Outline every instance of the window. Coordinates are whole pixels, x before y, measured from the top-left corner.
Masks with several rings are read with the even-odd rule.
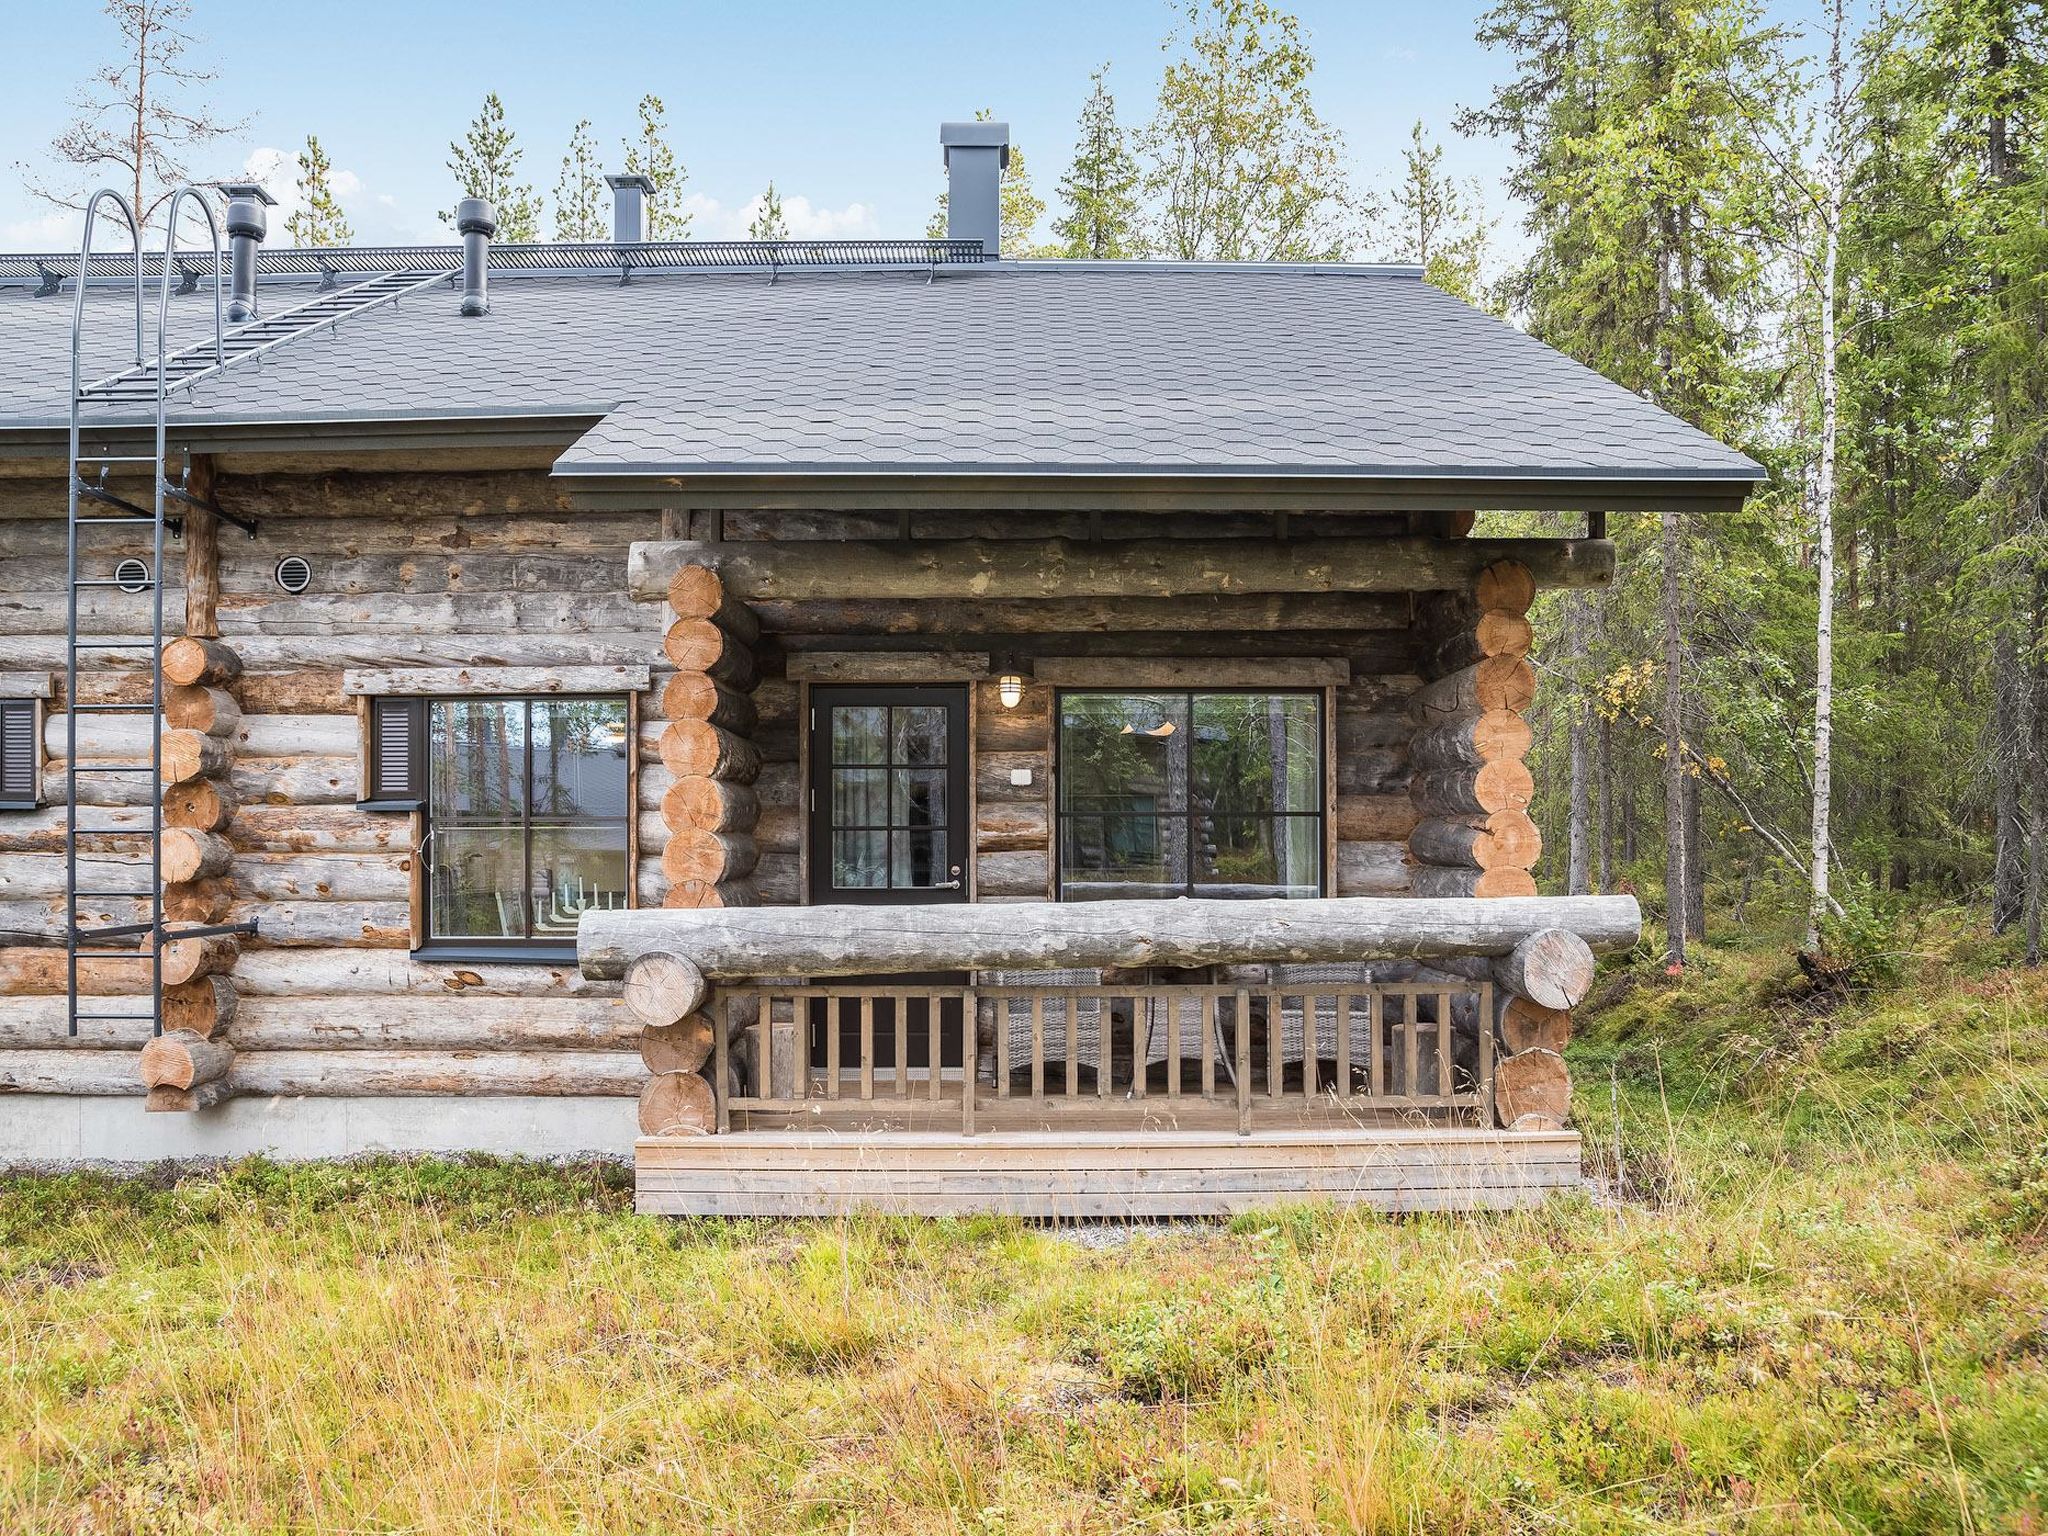
[[[32,810],[39,804],[41,756],[39,746],[41,705],[38,700],[31,698],[0,698],[0,810]]]
[[[577,919],[584,909],[630,906],[630,739],[628,705],[624,698],[490,698],[375,699],[373,708],[369,806],[425,812],[423,941],[435,950],[514,949],[521,954],[572,950]]]
[[[813,848],[813,899],[822,903],[927,902],[963,899],[961,814],[967,802],[967,690],[958,687],[818,688],[813,692]]]
[[[1059,697],[1058,818],[1059,889],[1062,900],[1198,895],[1212,897],[1312,897],[1324,888],[1324,798],[1322,700],[1316,693],[1180,692],[1109,693],[1065,692]]]

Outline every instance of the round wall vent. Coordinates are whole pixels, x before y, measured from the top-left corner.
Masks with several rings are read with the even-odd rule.
[[[308,560],[298,556],[287,556],[280,560],[275,569],[275,579],[279,587],[288,593],[296,595],[307,591],[311,580],[311,570]]]
[[[115,567],[114,579],[122,591],[133,594],[148,590],[153,585],[149,566],[140,559],[128,558],[120,561]]]

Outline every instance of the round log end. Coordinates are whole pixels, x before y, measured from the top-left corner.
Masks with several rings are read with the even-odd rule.
[[[708,1013],[697,1012],[671,1025],[646,1027],[641,1033],[640,1047],[643,1064],[654,1074],[698,1072],[710,1061],[714,1050],[713,1020]]]
[[[654,1076],[642,1091],[639,1099],[638,1121],[641,1134],[648,1136],[695,1136],[712,1134],[716,1127],[716,1106],[711,1084],[697,1072],[667,1072]]]
[[[1595,957],[1585,940],[1566,928],[1544,928],[1519,941],[1509,954],[1500,958],[1495,965],[1495,980],[1509,992],[1551,1009],[1568,1010],[1578,1005],[1590,993],[1596,969]]]
[[[635,957],[626,968],[622,991],[628,1007],[644,1025],[659,1027],[675,1024],[701,1009],[709,995],[709,985],[702,971],[687,956],[659,950]]]
[[[1569,1115],[1571,1086],[1569,1072],[1563,1057],[1555,1051],[1536,1049],[1495,1062],[1495,1105],[1500,1124],[1513,1128],[1524,1116],[1535,1115],[1554,1120],[1560,1129]]]

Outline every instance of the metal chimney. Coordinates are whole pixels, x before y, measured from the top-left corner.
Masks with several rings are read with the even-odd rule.
[[[277,201],[259,184],[243,183],[225,185],[222,189],[229,197],[225,221],[230,250],[230,297],[226,318],[237,325],[257,317],[257,249],[267,236],[266,207],[275,206]]]
[[[639,244],[644,241],[646,202],[656,190],[650,177],[638,174],[610,174],[605,179],[614,192],[613,243],[621,245]]]
[[[488,313],[487,274],[490,242],[498,230],[494,210],[488,199],[464,198],[458,203],[456,224],[463,241],[461,314],[470,318]]]
[[[998,258],[1001,244],[1000,179],[1009,162],[1009,126],[1002,122],[973,121],[941,123],[941,140],[948,179],[948,239],[980,241],[987,259]]]

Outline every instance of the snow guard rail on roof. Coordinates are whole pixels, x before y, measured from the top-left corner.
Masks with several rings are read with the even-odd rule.
[[[490,269],[556,272],[657,272],[685,270],[903,266],[924,268],[986,264],[988,257],[979,241],[928,239],[827,240],[532,244],[492,244],[489,253]],[[395,271],[461,270],[461,247],[452,245],[260,250],[256,255],[260,275],[318,275],[324,280],[343,273],[387,273]],[[46,295],[77,276],[81,260],[74,255],[0,254],[0,283],[32,283]],[[87,279],[132,279],[136,264],[133,255],[109,252],[92,256],[85,261]],[[202,257],[197,252],[174,256],[186,292],[197,288]],[[141,259],[145,276],[161,275],[163,256],[150,252]]]

